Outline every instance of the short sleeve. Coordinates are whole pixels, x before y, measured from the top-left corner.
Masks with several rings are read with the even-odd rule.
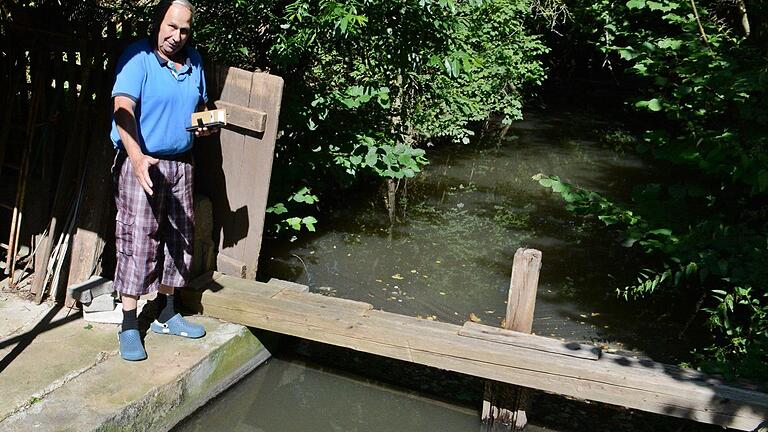
[[[207,89],[204,69],[201,65],[200,70],[200,84],[199,89],[200,87],[201,104],[205,105],[208,101]]]
[[[142,86],[146,73],[143,56],[141,51],[129,47],[120,57],[116,66],[116,76],[114,85],[112,91],[112,97],[121,96],[126,96],[136,102],[140,99]]]
[[[207,88],[202,58],[199,52],[193,48],[189,48],[189,54],[193,64],[199,73],[199,86],[198,88],[200,97],[198,105],[205,105],[208,101]]]

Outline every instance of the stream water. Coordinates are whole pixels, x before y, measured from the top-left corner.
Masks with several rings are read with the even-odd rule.
[[[611,123],[587,114],[528,114],[527,120],[515,123],[505,134],[488,134],[479,145],[451,146],[430,152],[430,164],[420,176],[400,186],[404,197],[398,204],[397,223],[391,228],[380,190],[366,190],[343,202],[323,203],[317,234],[303,235],[294,242],[265,243],[260,270],[262,278],[275,277],[309,285],[313,292],[368,302],[378,309],[459,324],[470,319],[497,326],[504,316],[513,254],[520,246],[540,249],[544,255],[533,327],[534,334],[596,343],[611,351],[648,355],[658,360],[676,362],[689,350],[681,333],[682,323],[671,321],[663,310],[637,306],[617,298],[616,291],[634,280],[639,260],[603,225],[579,220],[565,210],[561,199],[531,179],[537,173],[557,175],[569,182],[621,199],[628,199],[634,185],[659,175],[641,159],[600,138],[614,130]],[[274,359],[178,428],[183,431],[218,429],[212,425],[232,424],[232,431],[477,431],[482,384],[472,379],[463,384],[473,389],[462,396],[452,391],[451,404],[413,393],[407,379],[394,388],[377,381],[370,382],[364,366],[354,370],[367,376],[346,373],[359,356],[328,362],[340,366],[332,369],[291,356]],[[701,426],[653,417],[653,428],[647,429],[647,417],[624,415],[618,421],[622,430],[703,430]],[[531,430],[617,430],[567,420],[538,422],[534,415]],[[571,402],[557,397],[540,416],[561,417]],[[441,394],[439,374],[429,379],[437,388],[426,388],[426,393]],[[408,366],[396,365],[394,376]],[[588,409],[577,404],[576,411]]]

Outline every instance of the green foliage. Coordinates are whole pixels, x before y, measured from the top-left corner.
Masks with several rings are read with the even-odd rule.
[[[284,227],[288,227],[295,231],[300,231],[303,225],[309,232],[314,232],[317,219],[312,216],[298,217],[286,217],[282,219],[275,226],[275,231],[278,232]],[[318,196],[311,194],[309,187],[303,187],[288,197],[288,201],[300,204],[306,204],[310,205],[319,202]],[[266,213],[278,216],[289,212],[288,208],[283,202],[278,202],[267,208]]]
[[[469,143],[479,122],[500,113],[507,122],[521,118],[522,101],[528,89],[539,85],[545,76],[539,57],[547,50],[539,38],[527,32],[525,23],[530,14],[527,0],[424,0],[409,2],[394,2],[386,0],[312,0],[249,2],[245,1],[203,0],[197,2],[200,12],[194,35],[209,60],[252,69],[256,67],[284,76],[286,83],[281,119],[282,138],[278,142],[275,170],[285,178],[271,196],[286,196],[297,182],[310,185],[321,194],[335,184],[343,185],[361,176],[398,179],[414,177],[427,162],[427,147],[443,141]],[[295,218],[290,218],[292,227],[298,226]]]
[[[768,291],[765,264],[768,260],[768,110],[765,84],[768,79],[764,53],[768,28],[764,22],[753,21],[752,34],[746,38],[735,6],[708,0],[693,3],[667,0],[602,0],[570,4],[574,31],[603,55],[603,65],[641,81],[645,95],[628,103],[655,128],[645,132],[636,149],[662,161],[679,174],[680,183],[663,186],[657,183],[638,187],[631,203],[622,204],[562,182],[556,177],[538,176],[539,183],[561,194],[572,211],[594,217],[616,229],[624,246],[640,248],[659,265],[639,271],[637,284],[620,291],[627,298],[663,292],[688,299],[693,305],[701,298],[701,312],[712,332],[711,345],[697,351],[700,365],[726,374],[768,378],[764,363],[768,355]],[[765,16],[766,5],[750,3],[749,17]]]

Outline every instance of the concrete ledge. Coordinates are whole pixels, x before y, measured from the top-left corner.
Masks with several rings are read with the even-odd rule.
[[[194,321],[204,325],[208,334],[202,339],[192,340],[171,336],[148,333],[145,342],[149,360],[133,363],[122,360],[115,350],[104,354],[102,359],[46,394],[31,397],[28,403],[17,409],[0,422],[0,431],[166,431],[219,393],[230,386],[267,359],[271,355],[246,327],[203,317],[189,317]],[[86,323],[80,319],[64,325],[70,327],[73,334],[85,332]],[[45,369],[48,359],[40,358],[37,364],[30,365],[29,376],[34,377],[36,369]],[[106,326],[101,331],[110,333],[116,347],[116,326]],[[0,387],[14,385],[14,377],[6,376],[7,380],[0,380]],[[49,344],[49,358],[55,358],[57,346]],[[66,344],[77,344],[77,340],[69,339]],[[89,350],[88,345],[80,347],[85,351]],[[6,402],[0,392],[0,402]]]

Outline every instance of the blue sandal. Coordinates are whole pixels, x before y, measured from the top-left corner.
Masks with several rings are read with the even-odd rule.
[[[146,359],[147,355],[142,343],[139,331],[135,329],[129,329],[129,330],[118,332],[119,348],[120,354],[123,359],[129,361],[138,361]]]
[[[191,323],[184,319],[181,315],[177,313],[165,323],[161,323],[156,320],[150,325],[150,328],[154,333],[175,335],[190,338],[198,338],[203,337],[206,333],[204,328],[200,325]]]

